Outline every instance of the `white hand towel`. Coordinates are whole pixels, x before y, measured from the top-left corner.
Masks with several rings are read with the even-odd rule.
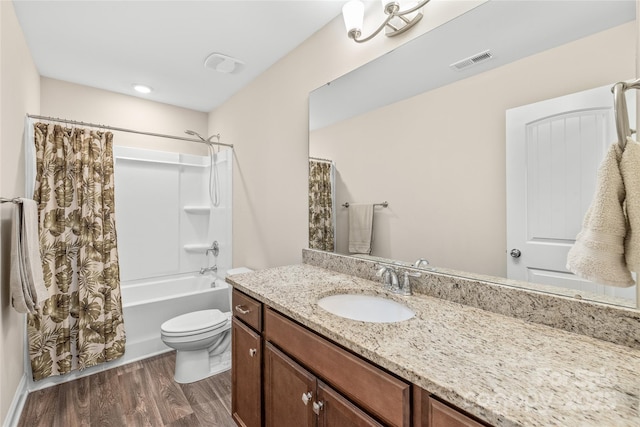
[[[626,219],[623,206],[625,198],[625,188],[620,171],[620,162],[622,155],[622,150],[618,143],[613,143],[610,148],[598,171],[595,196],[585,216],[581,232],[577,236],[575,243],[568,253],[567,268],[579,277],[603,284],[622,287],[632,286],[634,282],[626,265],[624,254],[624,242],[627,229]]]
[[[629,137],[620,162],[620,170],[624,183],[626,195],[626,199],[625,203],[627,219],[627,232],[625,242],[625,256],[628,269],[636,272],[640,271],[640,144]]]
[[[367,205],[363,204],[351,204],[349,207],[349,253],[367,254],[371,254],[371,248],[373,229],[373,212],[374,208],[372,204]]]
[[[37,203],[29,199],[21,199],[23,203],[15,204],[14,209],[10,279],[11,298],[12,304],[16,311],[23,313],[37,313],[48,296],[48,292],[44,282],[39,244],[38,221]]]

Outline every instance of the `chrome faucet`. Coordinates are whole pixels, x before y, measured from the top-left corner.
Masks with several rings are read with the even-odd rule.
[[[428,265],[429,267],[429,262],[428,260],[424,258],[419,258],[413,265],[414,267],[419,268],[423,266],[427,267]]]
[[[398,279],[397,272],[394,267],[388,266],[381,266],[377,273],[377,277],[382,277],[382,281],[385,290],[387,290],[398,293],[399,288],[399,284]]]
[[[199,273],[202,275],[208,272],[217,272],[218,268],[217,265],[214,265],[214,266],[203,268],[200,269]]]

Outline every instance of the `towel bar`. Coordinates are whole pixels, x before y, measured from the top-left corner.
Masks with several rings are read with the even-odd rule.
[[[0,197],[0,203],[9,203],[9,202],[17,204],[22,203],[22,201],[18,198],[10,198]]]
[[[388,207],[389,203],[386,201],[385,201],[381,203],[377,203],[373,204],[374,208],[376,206],[380,206],[384,208]],[[349,202],[346,202],[342,204],[343,207],[348,208],[349,208],[350,204]]]

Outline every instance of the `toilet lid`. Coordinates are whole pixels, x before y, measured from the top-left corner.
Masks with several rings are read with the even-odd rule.
[[[161,331],[169,333],[186,333],[200,331],[204,329],[209,329],[214,328],[227,322],[228,317],[218,309],[212,309],[187,313],[173,318],[165,322],[161,326]]]

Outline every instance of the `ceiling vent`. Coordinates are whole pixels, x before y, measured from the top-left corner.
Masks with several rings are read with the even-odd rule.
[[[479,53],[467,58],[461,60],[450,65],[450,67],[456,70],[462,70],[482,62],[492,59],[493,55],[490,50],[486,50],[486,51]]]
[[[217,53],[213,53],[205,59],[204,64],[205,68],[211,69],[221,73],[230,74],[236,74],[240,72],[244,67],[245,63],[237,59],[223,54]]]

